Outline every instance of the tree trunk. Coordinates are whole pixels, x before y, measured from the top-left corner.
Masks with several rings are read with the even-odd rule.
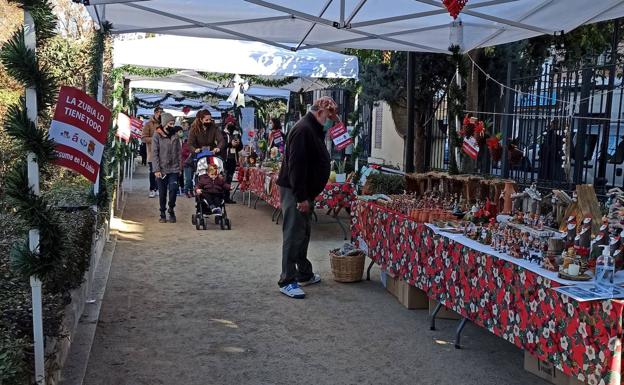
[[[471,59],[466,59],[468,67],[466,83],[467,83],[466,96],[466,109],[469,111],[479,111],[479,79],[480,71],[476,67],[472,65]],[[469,52],[470,56],[478,64],[484,52],[484,48],[479,48],[473,50]]]
[[[426,145],[425,126],[425,117],[426,115],[423,108],[417,108],[415,112],[415,139],[414,141],[415,145],[414,151],[415,173],[421,173],[425,172],[425,149]]]

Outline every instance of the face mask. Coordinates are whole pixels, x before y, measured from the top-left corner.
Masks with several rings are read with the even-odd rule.
[[[179,138],[183,138],[184,136],[184,132],[182,131],[178,131],[178,136]]]

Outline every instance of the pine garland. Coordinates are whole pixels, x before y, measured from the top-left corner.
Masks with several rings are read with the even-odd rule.
[[[461,122],[466,99],[465,93],[461,86],[458,86],[454,78],[449,85],[448,96],[448,103],[449,125],[448,129],[449,145],[449,174],[459,174],[459,170],[455,152],[456,148],[461,148],[462,144],[462,140],[457,133],[459,127],[455,127],[456,116]],[[463,56],[459,46],[452,46],[448,48],[452,55],[452,60],[458,68],[460,76],[463,78],[466,74]]]
[[[28,118],[25,101],[22,97],[19,103],[11,106],[7,113],[5,127],[8,135],[15,140],[22,153],[21,158],[7,176],[6,183],[6,194],[16,213],[29,227],[38,229],[40,238],[39,247],[34,252],[29,249],[27,240],[13,246],[11,253],[11,263],[16,272],[24,276],[36,276],[44,282],[52,283],[51,288],[61,287],[55,284],[55,272],[63,269],[62,260],[66,250],[63,233],[59,226],[58,213],[44,197],[35,194],[28,181],[26,154],[34,153],[40,169],[44,169],[54,158],[54,144],[47,136],[44,130]],[[37,95],[37,112],[39,116],[45,116],[47,109],[55,103],[57,86],[56,81],[47,67],[39,62],[34,51],[26,46],[24,39],[24,28],[19,28],[0,50],[0,61],[9,74],[25,87],[35,87]],[[56,20],[48,0],[24,0],[14,2],[31,14],[35,23],[37,45],[42,46],[48,38],[54,36]]]
[[[240,76],[251,84],[257,84],[262,86],[278,88],[288,85],[294,82],[298,77],[286,77],[279,79],[270,79],[265,77],[254,75],[248,75],[240,74]],[[232,78],[231,74],[210,73],[206,72],[199,72],[199,74],[205,78],[205,79],[221,83],[229,82]]]
[[[94,33],[92,39],[92,43],[90,59],[91,72],[91,76],[89,84],[89,93],[96,99],[100,80],[100,76],[103,76],[103,61],[106,40],[110,33],[113,25],[106,21],[102,26],[100,30]]]

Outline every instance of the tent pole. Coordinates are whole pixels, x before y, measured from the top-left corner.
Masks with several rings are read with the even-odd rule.
[[[414,74],[415,66],[415,53],[410,51],[407,58],[407,134],[405,142],[405,172],[410,173],[414,172],[414,138],[415,134],[414,119],[414,96],[415,78]]]

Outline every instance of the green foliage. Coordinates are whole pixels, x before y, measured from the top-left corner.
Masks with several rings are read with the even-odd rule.
[[[0,324],[0,377],[4,382],[12,384],[27,384],[28,374],[26,368],[26,356],[25,351],[28,346],[27,341],[16,336],[14,331],[9,329]]]
[[[36,33],[37,45],[38,47],[42,45],[50,38],[54,36],[57,23],[57,19],[53,11],[53,7],[48,0],[9,0],[9,1],[30,12],[36,26]]]
[[[28,119],[26,107],[24,98],[21,98],[18,104],[15,104],[9,107],[5,122],[5,129],[8,135],[15,139],[19,149],[24,153],[33,152],[39,161],[46,163],[51,162],[55,157],[53,140],[49,139],[46,131],[37,128],[33,121]]]
[[[37,90],[37,107],[40,114],[55,103],[56,98],[57,86],[56,80],[51,74],[48,66],[39,62],[34,51],[26,46],[24,40],[24,28],[19,28],[13,35],[11,39],[3,45],[0,51],[0,60],[8,74],[14,78],[25,87],[35,87]]]
[[[276,88],[283,87],[290,84],[298,78],[296,77],[286,77],[278,79],[272,79],[260,76],[252,75],[239,74],[242,78],[249,82],[252,85],[259,85],[269,87],[274,87]],[[205,79],[221,83],[226,83],[232,80],[232,74],[211,73],[207,72],[199,72],[199,74],[205,78]]]
[[[57,80],[58,84],[75,87],[80,89],[86,91],[92,68],[89,62],[89,46],[90,42],[87,38],[79,39],[71,39],[60,36],[56,36],[48,40],[50,41],[37,53],[41,61],[47,64],[50,72]]]
[[[390,174],[382,173],[374,173],[369,175],[367,179],[367,184],[370,188],[370,194],[385,194],[389,195],[394,194],[400,194],[404,193],[405,189],[405,177],[401,175]]]
[[[110,31],[112,27],[111,23],[105,22],[100,30],[95,32],[92,37],[91,48],[91,53],[89,62],[90,71],[89,92],[93,97],[97,97],[98,86],[103,69],[104,64],[103,61],[106,42],[106,38],[110,35]]]

